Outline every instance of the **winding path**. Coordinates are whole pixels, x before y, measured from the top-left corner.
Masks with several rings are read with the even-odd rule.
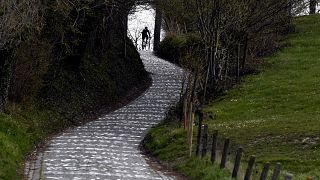
[[[149,129],[158,123],[163,120],[169,107],[178,101],[184,71],[180,68],[156,57],[150,52],[141,52],[141,57],[146,68],[152,75],[153,82],[151,87],[141,96],[126,106],[85,125],[69,130],[54,138],[49,142],[48,147],[44,152],[39,153],[36,161],[27,164],[26,171],[28,179],[72,179],[76,180],[85,179],[154,179],[175,179],[165,173],[154,170],[147,162],[146,158],[139,150],[139,144]]]

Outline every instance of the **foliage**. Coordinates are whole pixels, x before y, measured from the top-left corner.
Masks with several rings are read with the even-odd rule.
[[[297,26],[297,33],[289,36],[287,42],[291,45],[272,56],[265,59],[270,65],[265,67],[260,74],[247,77],[243,84],[230,91],[210,104],[206,109],[209,116],[214,117],[214,120],[207,118],[206,122],[211,130],[217,129],[225,136],[229,137],[237,144],[243,147],[247,156],[254,154],[257,156],[258,163],[269,162],[273,163],[277,162],[281,162],[284,170],[288,171],[294,174],[297,179],[305,179],[309,175],[320,176],[319,162],[320,148],[319,133],[318,129],[319,125],[320,110],[318,105],[320,100],[319,83],[319,61],[320,53],[318,49],[320,45],[319,15],[299,17],[294,20],[294,24]]]
[[[53,47],[48,43],[44,42],[34,39],[21,44],[20,45],[15,54],[14,60],[12,80],[12,84],[10,87],[10,99],[17,102],[29,102],[33,100],[29,98],[38,97],[36,96],[43,84],[43,77],[47,72],[49,64],[50,55],[47,49],[51,49]]]
[[[180,64],[180,60],[183,55],[187,45],[186,44],[186,40],[183,36],[167,35],[163,41],[161,42],[159,52],[159,56],[168,60],[171,62],[178,64]]]
[[[1,82],[0,87],[0,100],[6,101],[8,92],[11,102],[30,103],[39,101],[48,108],[53,108],[70,119],[76,114],[80,112],[84,109],[93,109],[93,106],[103,103],[109,103],[115,101],[118,97],[123,95],[141,79],[147,77],[139,56],[132,44],[126,37],[126,29],[125,25],[126,18],[133,1],[116,1],[112,2],[104,1],[79,1],[73,2],[64,1],[44,1],[37,5],[39,15],[42,23],[39,22],[37,34],[30,32],[30,38],[21,39],[20,42],[11,46],[5,46],[6,49],[10,49],[5,61],[7,65],[0,65],[0,72],[4,78]],[[19,17],[14,11],[9,8],[2,18],[11,13],[10,18],[31,18],[29,17]],[[18,6],[23,10],[28,7],[29,0],[25,0]],[[27,33],[25,29],[21,28],[21,32]],[[38,15],[35,11],[33,16]],[[5,104],[0,105],[2,109]],[[7,68],[2,70],[1,67]],[[2,29],[5,33],[6,29]]]
[[[123,43],[115,44],[99,58],[93,55],[87,54],[81,59],[81,61],[76,70],[72,70],[73,66],[62,66],[67,68],[66,70],[60,69],[56,67],[52,67],[52,71],[50,71],[46,77],[44,85],[40,92],[40,96],[43,104],[54,109],[63,114],[70,120],[74,121],[74,114],[82,112],[86,109],[93,109],[102,104],[109,104],[115,101],[138,83],[142,79],[148,77],[145,71],[144,71],[142,63],[132,43],[127,40],[127,54],[129,58],[125,58],[120,49],[123,47]]]
[[[12,0],[8,1],[0,1],[0,32],[1,36],[0,43],[0,50],[13,48],[20,44],[24,40],[29,39],[38,34],[40,29],[43,25],[42,17],[43,13],[43,7],[40,1],[36,0]]]
[[[48,87],[56,81],[62,80],[61,84],[73,78],[85,78],[80,68],[81,64],[86,64],[86,61],[98,60],[99,61],[89,63],[96,64],[101,61],[108,50],[112,49],[123,53],[117,57],[123,60],[128,55],[132,55],[135,60],[129,62],[128,66],[132,68],[122,68],[128,70],[136,69],[136,72],[132,71],[132,76],[144,75],[142,64],[136,54],[132,52],[130,43],[126,38],[126,25],[127,15],[134,1],[126,1],[122,0],[112,1],[106,1],[102,0],[94,1],[40,1],[28,0],[18,1],[15,0],[11,1],[1,1],[0,6],[2,10],[0,31],[1,35],[0,47],[2,60],[0,66],[0,111],[4,111],[9,93],[11,101],[22,101],[37,100],[37,98],[44,100],[51,97],[38,97],[37,94],[41,91],[41,95],[48,95],[48,93],[43,93],[44,89],[49,91]],[[113,41],[121,42],[121,47],[118,45],[112,46]],[[127,86],[120,92],[124,92],[131,87]],[[109,82],[102,82],[112,84],[114,79]],[[87,59],[88,55],[92,57]],[[131,51],[127,53],[126,50]],[[53,77],[47,78],[52,75]]]
[[[188,33],[186,34],[180,35],[170,34],[172,35],[167,35],[164,39],[160,44],[160,48],[158,53],[160,57],[166,59],[171,62],[178,64],[186,68],[191,69],[194,64],[194,62],[192,62],[192,58],[196,56],[200,56],[199,54],[195,55],[190,53],[195,53],[193,50],[198,47],[202,45],[201,40],[199,35],[195,33]]]

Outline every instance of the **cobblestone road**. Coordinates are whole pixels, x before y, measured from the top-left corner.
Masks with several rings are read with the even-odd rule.
[[[143,60],[146,70],[152,73],[153,84],[144,94],[137,99],[126,106],[85,125],[69,130],[54,138],[49,143],[47,149],[43,152],[38,154],[36,162],[27,163],[25,171],[28,179],[72,179],[76,180],[85,179],[175,179],[150,167],[146,160],[139,150],[139,144],[149,129],[158,123],[164,118],[167,111],[170,106],[177,102],[181,86],[183,74],[183,70],[176,66],[153,56],[151,52],[141,52],[141,56]]]

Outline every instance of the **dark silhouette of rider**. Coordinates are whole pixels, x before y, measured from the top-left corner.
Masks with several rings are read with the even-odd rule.
[[[148,40],[150,37],[150,30],[149,32],[148,27],[144,27],[146,28],[142,31],[142,40],[145,41],[146,45],[148,41]]]

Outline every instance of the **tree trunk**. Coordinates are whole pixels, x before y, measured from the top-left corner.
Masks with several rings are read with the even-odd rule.
[[[156,53],[159,49],[160,41],[161,30],[162,20],[162,10],[158,7],[156,7],[155,25],[154,34],[154,50]]]
[[[242,60],[242,66],[241,64],[242,71],[245,71],[246,60],[247,56],[248,42],[248,37],[246,34],[245,38],[244,47],[243,52],[244,50]]]
[[[237,59],[237,80],[239,83],[240,79],[240,57],[241,49],[241,45],[239,42],[238,46]]]
[[[315,14],[316,12],[317,0],[310,0],[309,4],[310,3],[309,7],[310,9],[310,14]]]
[[[288,14],[288,16],[293,16],[292,12],[293,8],[293,0],[289,0]]]
[[[2,112],[4,111],[7,104],[9,91],[9,87],[11,74],[11,65],[10,61],[8,57],[9,55],[7,51],[6,50],[2,50],[1,52],[0,50],[0,57],[1,61],[0,62],[0,112]]]
[[[128,14],[130,13],[126,13],[125,15],[124,13],[123,22],[124,20],[123,25],[123,33],[124,31],[123,35],[124,39],[123,38],[124,44],[124,56],[127,57],[127,44],[128,28]]]

